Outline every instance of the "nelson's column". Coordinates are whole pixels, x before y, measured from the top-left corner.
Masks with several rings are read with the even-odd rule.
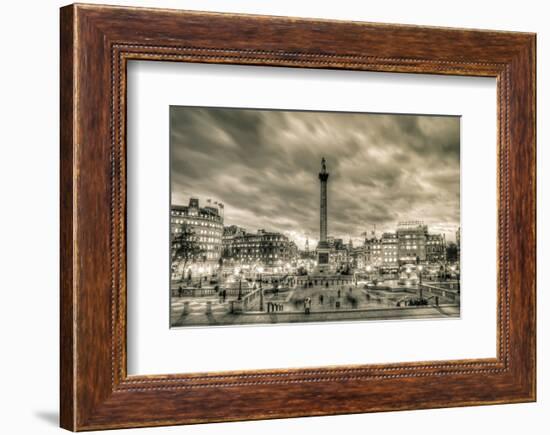
[[[322,166],[319,174],[320,186],[320,236],[319,243],[317,247],[317,259],[318,261],[317,272],[321,274],[325,274],[330,272],[329,262],[330,248],[327,242],[327,185],[329,174],[327,171],[325,158],[323,157],[321,162]]]

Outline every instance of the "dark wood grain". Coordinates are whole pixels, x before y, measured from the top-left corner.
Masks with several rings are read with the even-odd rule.
[[[74,419],[75,411],[73,399],[74,395],[74,383],[75,379],[73,357],[75,355],[73,327],[75,320],[73,314],[74,279],[73,272],[73,261],[75,254],[73,247],[73,188],[74,178],[73,165],[74,133],[73,124],[74,120],[73,113],[74,106],[73,77],[74,58],[73,53],[74,35],[73,31],[74,15],[74,8],[63,8],[61,12],[60,29],[61,36],[60,47],[60,161],[60,245],[61,249],[60,262],[60,284],[61,288],[60,309],[61,316],[60,323],[60,369],[61,373],[60,396],[60,422],[62,427],[70,429],[76,429]]]
[[[72,5],[61,9],[61,426],[71,430],[83,430],[381,411],[533,401],[535,397],[535,212],[535,38],[533,34],[314,20],[82,5]],[[212,373],[175,374],[160,376],[127,376],[126,367],[126,64],[133,59],[235,64],[497,77],[498,92],[498,186],[498,351],[495,359]]]

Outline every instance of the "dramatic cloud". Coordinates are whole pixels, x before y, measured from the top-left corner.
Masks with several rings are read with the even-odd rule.
[[[319,231],[319,173],[321,157],[325,156],[330,174],[328,185],[329,235],[358,241],[363,233],[372,230],[375,224],[378,232],[395,230],[397,223],[404,220],[423,220],[433,232],[444,232],[451,241],[460,219],[460,121],[459,117],[257,110],[182,107],[174,106],[170,110],[172,204],[187,204],[190,197],[198,197],[204,206],[207,197],[225,204],[225,224],[242,226],[253,232],[260,228],[287,233],[301,246],[309,237],[311,246],[315,246]]]

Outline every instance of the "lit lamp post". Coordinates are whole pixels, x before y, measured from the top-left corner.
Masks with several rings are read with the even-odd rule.
[[[202,288],[202,276],[204,272],[204,268],[202,266],[198,268],[199,276],[199,284],[198,288]]]
[[[260,266],[257,270],[259,274],[259,281],[260,289],[259,287],[260,295],[260,304],[259,309],[260,311],[264,311],[264,294],[262,282],[262,278],[263,268],[261,267]]]
[[[372,279],[371,273],[372,271],[372,267],[371,265],[367,265],[366,270],[367,274],[367,278],[370,282]]]
[[[421,300],[423,297],[422,278],[423,265],[419,265],[417,268],[418,272],[418,279],[419,279],[418,283],[419,289],[419,294]]]
[[[237,300],[242,300],[242,284],[241,277],[239,274],[239,282],[238,295]]]
[[[284,267],[285,267],[285,271],[286,275],[292,274],[291,273],[291,264],[287,262]],[[287,276],[286,279],[286,285],[287,283],[290,287],[291,280],[292,279]]]
[[[224,285],[223,276],[223,259],[221,256],[218,261],[218,288],[220,292],[223,290],[223,283]]]
[[[422,277],[423,267],[424,266],[420,265],[418,267],[418,273],[419,283],[421,286],[422,282]]]
[[[237,300],[239,300],[239,302],[242,298],[242,281],[241,283],[242,275],[242,270],[238,268],[235,268],[235,275],[238,275],[239,281],[238,293]]]

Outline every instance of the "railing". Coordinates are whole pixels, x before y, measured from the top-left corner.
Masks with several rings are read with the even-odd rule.
[[[262,289],[257,289],[253,291],[252,291],[242,298],[243,304],[243,310],[246,311],[251,310],[256,303],[259,307],[259,305],[261,297]]]
[[[260,306],[262,297],[262,289],[259,288],[250,292],[245,295],[239,300],[239,299],[231,301],[231,312],[236,313],[240,313],[246,311],[252,311],[256,306],[259,310]]]
[[[423,283],[419,285],[421,290],[429,293],[434,295],[444,297],[451,300],[451,301],[456,302],[459,298],[459,291],[457,287],[456,289],[450,288],[452,289],[437,286],[433,284]]]
[[[226,293],[227,296],[238,297],[239,293],[239,289],[237,288],[223,288],[223,289]],[[248,288],[241,288],[241,296],[244,296],[252,292],[252,289]]]
[[[172,290],[172,294],[175,296],[181,296],[202,297],[211,296],[216,294],[215,288],[208,287],[204,288],[185,287],[181,289],[181,290],[177,288]]]

